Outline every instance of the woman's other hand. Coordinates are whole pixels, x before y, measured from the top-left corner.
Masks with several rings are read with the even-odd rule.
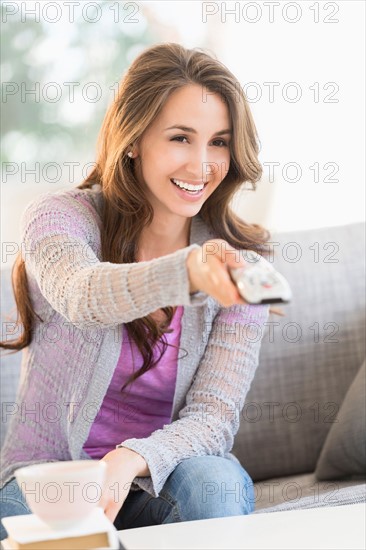
[[[190,285],[190,293],[202,291],[216,299],[223,307],[229,307],[235,304],[248,304],[240,295],[235,284],[231,278],[228,269],[230,267],[236,268],[245,266],[247,263],[244,258],[242,252],[234,248],[226,241],[222,239],[212,239],[204,243],[200,249],[196,249],[190,252],[186,261]]]
[[[133,479],[137,476],[143,476],[150,475],[145,461],[143,457],[137,453],[125,447],[121,447],[107,453],[101,460],[107,463],[106,479],[100,500],[98,506],[103,508],[105,514],[112,523],[116,520],[117,515],[128,495]]]

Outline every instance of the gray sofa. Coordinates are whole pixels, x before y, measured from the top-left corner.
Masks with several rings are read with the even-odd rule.
[[[342,505],[365,501],[366,490],[365,439],[365,240],[365,223],[357,223],[348,225],[272,235],[271,242],[278,244],[270,248],[276,250],[273,264],[290,282],[294,294],[291,303],[280,306],[286,316],[270,315],[263,337],[258,368],[247,397],[233,451],[255,482],[256,513],[324,506]]]
[[[273,234],[274,266],[288,278],[293,291],[292,303],[281,306],[285,316],[270,315],[263,336],[258,368],[240,417],[240,428],[235,440],[233,451],[255,482],[255,513],[348,504],[365,501],[365,374],[365,223],[357,223],[349,225],[277,234]],[[1,400],[5,411],[14,401],[20,370],[21,352],[1,358]],[[10,269],[2,270],[2,328],[14,317],[14,303],[10,282]],[[7,424],[3,413],[1,428],[1,445],[4,438]],[[242,328],[238,326],[238,338]]]

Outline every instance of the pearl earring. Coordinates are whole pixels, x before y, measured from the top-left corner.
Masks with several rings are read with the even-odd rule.
[[[127,154],[131,159],[133,155],[132,151],[128,152]]]

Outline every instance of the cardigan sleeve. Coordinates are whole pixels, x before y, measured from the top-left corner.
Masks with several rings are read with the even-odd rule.
[[[148,437],[139,439],[135,438],[128,439],[115,447],[126,447],[135,451],[144,457],[151,475],[146,477],[135,477],[133,482],[153,496],[157,497],[169,475],[182,460],[195,456],[210,455],[222,456],[231,451],[240,422],[240,415],[258,364],[259,353],[269,309],[269,305],[234,305],[229,308],[221,308],[214,320],[206,348],[186,397],[185,405],[179,413],[179,419],[155,431]]]
[[[23,213],[21,220],[21,232],[22,238],[21,251],[26,267],[26,272],[36,280],[42,294],[52,307],[74,325],[79,327],[88,326],[92,323],[103,328],[111,327],[140,318],[158,309],[169,306],[188,305],[201,305],[207,301],[208,295],[202,292],[189,294],[189,280],[186,265],[186,259],[191,250],[200,246],[194,243],[173,253],[149,261],[121,264],[101,261],[100,244],[100,231],[96,214],[80,192],[73,191],[58,193],[46,193],[30,203]]]

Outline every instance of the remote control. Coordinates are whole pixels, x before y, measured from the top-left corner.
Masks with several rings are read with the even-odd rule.
[[[274,268],[265,258],[253,251],[246,249],[244,258],[250,263],[244,267],[234,268],[229,268],[229,272],[232,279],[236,285],[240,294],[245,301],[250,304],[261,304],[286,303],[290,301],[292,297],[291,289],[286,279],[278,272]]]

